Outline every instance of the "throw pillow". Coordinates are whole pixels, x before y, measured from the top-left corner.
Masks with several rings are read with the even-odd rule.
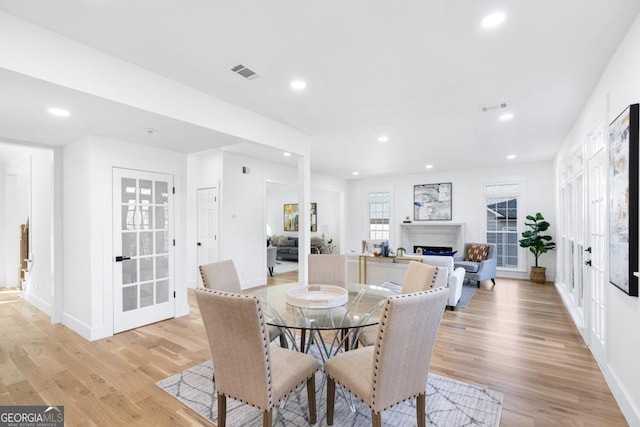
[[[465,261],[480,262],[488,258],[489,246],[487,245],[478,245],[472,244],[468,246],[467,255],[466,253]]]

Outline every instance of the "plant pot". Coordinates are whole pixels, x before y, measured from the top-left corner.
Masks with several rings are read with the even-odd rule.
[[[538,267],[532,266],[531,269],[530,276],[530,280],[535,283],[540,284],[544,284],[546,281],[546,267]]]

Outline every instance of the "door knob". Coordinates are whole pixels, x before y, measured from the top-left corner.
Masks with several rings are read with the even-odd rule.
[[[591,253],[592,252],[592,248],[590,247],[589,247],[585,249],[585,252]]]
[[[201,242],[197,242],[197,246],[201,246]]]
[[[121,262],[125,260],[130,260],[131,258],[132,257],[122,256],[116,256],[115,258],[115,262]]]
[[[586,262],[585,260],[585,265],[590,266],[592,266],[592,262],[591,260],[587,260]]]

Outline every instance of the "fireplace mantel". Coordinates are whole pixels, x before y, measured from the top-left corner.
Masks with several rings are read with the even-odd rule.
[[[464,244],[465,223],[458,223],[436,221],[422,222],[404,223],[400,224],[400,245],[410,251],[414,246],[426,245],[435,246],[450,246],[456,251],[462,251]]]

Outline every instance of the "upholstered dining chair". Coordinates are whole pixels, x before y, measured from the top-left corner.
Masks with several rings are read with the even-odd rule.
[[[221,291],[237,293],[241,293],[241,285],[233,260],[224,260],[199,266],[199,269],[204,287],[210,289]],[[280,328],[268,324],[267,329],[271,341],[278,337],[281,347],[287,348],[288,346],[285,336]]]
[[[269,338],[266,331],[265,314],[262,309],[262,304],[257,297],[235,293],[213,291],[206,289],[196,289],[196,298],[208,337],[215,374],[215,382],[218,400],[218,427],[226,427],[226,398],[229,397],[251,405],[263,412],[263,427],[271,427],[273,408],[293,391],[306,382],[309,413],[309,423],[316,424],[315,379],[318,363],[312,356],[291,350],[269,345]]]
[[[309,254],[308,259],[308,285],[321,284],[345,287],[347,279],[347,260],[346,255],[334,254]],[[323,320],[333,325],[345,324],[347,311],[342,307],[337,307],[332,310],[331,315]],[[305,343],[306,329],[301,329],[301,342]],[[341,333],[342,338],[346,334],[347,330],[345,328]],[[310,341],[314,338],[312,334]]]
[[[419,262],[413,261],[408,264],[407,271],[402,286],[401,293],[404,294],[419,292],[432,288],[435,282],[438,271],[437,267]],[[365,346],[370,346],[375,344],[377,333],[377,326],[368,326],[361,329],[357,337],[359,343]]]
[[[308,257],[308,284],[324,284],[344,287],[347,279],[347,264],[346,255],[332,254],[310,254]]]
[[[387,297],[383,310],[375,345],[357,349],[336,355],[325,362],[324,369],[327,376],[327,424],[332,426],[334,417],[335,391],[335,383],[346,389],[370,408],[373,427],[381,427],[381,415],[384,410],[407,399],[416,398],[416,408],[417,426],[424,427],[426,423],[425,404],[428,373],[433,348],[448,296],[448,290],[443,287],[422,292]]]

